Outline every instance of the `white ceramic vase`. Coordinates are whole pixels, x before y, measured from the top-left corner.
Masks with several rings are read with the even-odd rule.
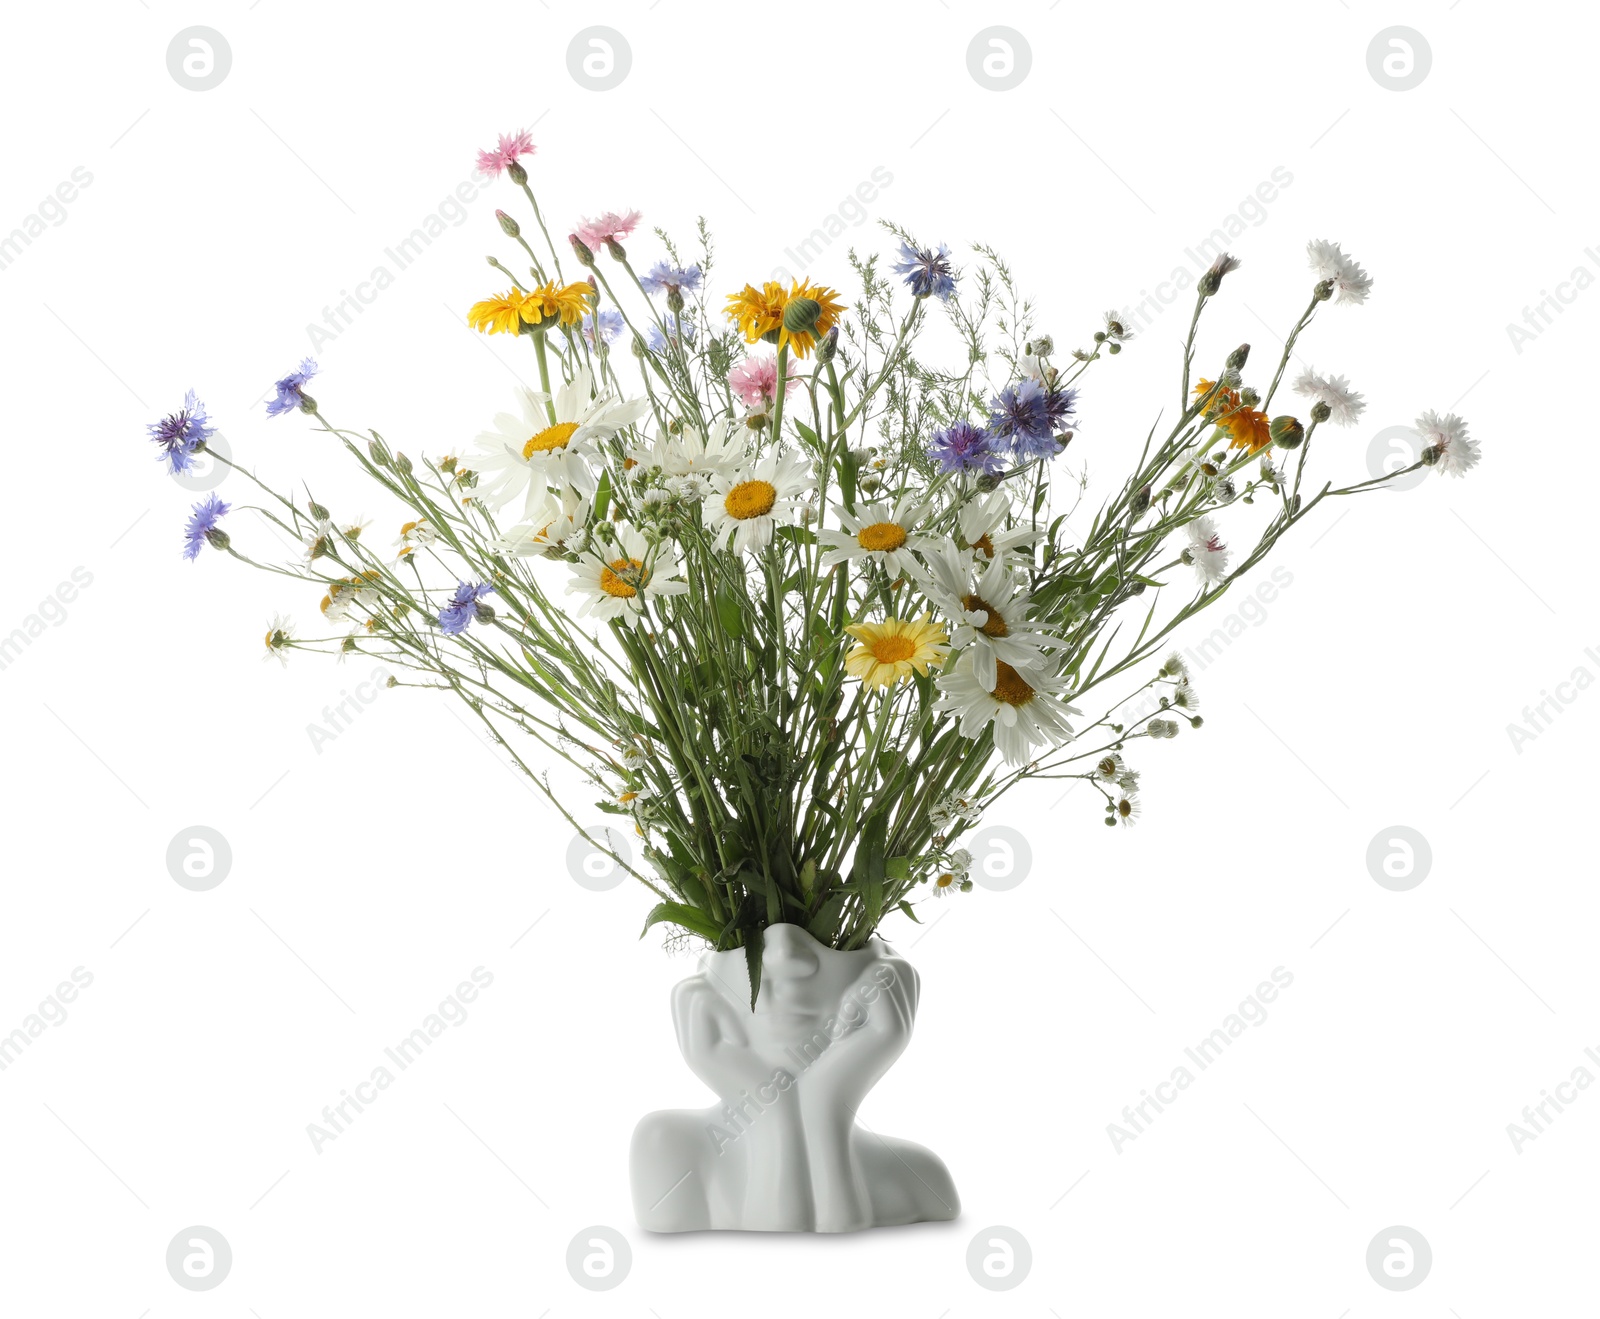
[[[910,1037],[919,991],[917,972],[879,941],[846,953],[824,946],[797,925],[779,924],[764,931],[760,993],[752,1013],[744,951],[706,952],[698,973],[676,985],[671,1008],[681,1051],[690,1068],[718,1096],[718,1105],[701,1110],[662,1110],[645,1116],[635,1130],[629,1158],[635,1215],[644,1229],[660,1232],[716,1230],[840,1232],[957,1217],[960,1202],[948,1171],[936,1155],[918,1144],[866,1130],[854,1118],[863,1098],[904,1049]]]

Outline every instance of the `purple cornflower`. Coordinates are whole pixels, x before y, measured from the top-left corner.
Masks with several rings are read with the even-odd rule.
[[[276,397],[267,404],[267,416],[274,416],[301,408],[305,397],[303,386],[317,373],[318,367],[314,359],[307,357],[301,362],[296,370],[275,382]]]
[[[601,342],[609,344],[614,341],[623,330],[625,322],[620,313],[610,309],[604,309],[598,312],[599,337]],[[595,328],[595,315],[585,314],[582,321],[582,333],[592,349],[597,347]]]
[[[966,471],[987,474],[997,474],[1003,467],[1003,456],[995,447],[993,438],[988,431],[978,427],[966,420],[961,420],[944,429],[935,431],[927,450],[928,457],[939,465],[942,472],[950,473]]]
[[[991,414],[988,428],[993,437],[1007,441],[1013,453],[1020,458],[1053,457],[1061,450],[1054,437],[1057,426],[1069,419],[1075,403],[1076,391],[1048,391],[1039,381],[1028,379],[1005,389],[990,402]]]
[[[900,248],[901,262],[893,266],[894,272],[905,276],[905,282],[917,298],[936,297],[946,301],[955,293],[955,276],[949,261],[949,248],[941,243],[936,251],[925,248],[914,248],[902,241]]]
[[[194,466],[193,456],[203,443],[215,433],[215,428],[210,426],[205,408],[192,389],[186,393],[183,408],[146,427],[150,438],[163,449],[162,457],[168,464],[170,473],[175,475],[187,472]]]
[[[441,630],[450,635],[457,635],[466,631],[477,612],[477,602],[494,590],[493,586],[486,583],[475,585],[465,582],[460,582],[449,603],[438,615],[438,622]]]
[[[669,312],[662,320],[668,332],[664,335],[660,326],[653,324],[647,328],[647,346],[650,352],[660,354],[667,351],[669,342],[676,346],[680,341],[685,345],[693,344],[696,333],[695,324]]]
[[[191,562],[198,557],[202,544],[209,541],[217,549],[226,549],[228,542],[227,535],[218,528],[219,520],[229,512],[231,507],[212,492],[205,499],[194,505],[185,529],[185,546],[182,557]]]
[[[698,264],[680,268],[663,261],[656,263],[639,282],[648,294],[658,294],[674,292],[683,293],[694,293],[700,289],[702,281],[702,270]]]
[[[1066,429],[1073,420],[1078,393],[1076,389],[1069,388],[1064,390],[1048,390],[1046,396],[1046,409],[1053,432],[1058,433]]]

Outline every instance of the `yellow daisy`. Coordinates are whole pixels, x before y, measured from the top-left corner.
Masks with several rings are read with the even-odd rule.
[[[846,656],[846,671],[871,688],[888,688],[909,677],[912,672],[925,676],[930,666],[941,665],[948,652],[947,632],[925,614],[920,619],[890,619],[880,623],[863,623],[848,625],[845,631],[859,642]]]
[[[760,290],[749,284],[737,294],[728,296],[727,315],[739,328],[748,343],[765,342],[791,347],[798,357],[807,358],[818,339],[827,334],[845,308],[835,290],[803,280],[793,282],[786,292],[778,282],[766,281]]]
[[[519,333],[524,324],[536,326],[553,319],[567,326],[578,325],[590,310],[590,301],[593,291],[586,282],[559,286],[552,281],[527,292],[513,288],[503,294],[475,303],[468,312],[469,325],[483,333]]]
[[[534,296],[515,289],[511,289],[500,295],[474,303],[468,314],[469,326],[483,333],[519,333],[524,322],[535,323],[538,315],[528,315],[525,311]]]

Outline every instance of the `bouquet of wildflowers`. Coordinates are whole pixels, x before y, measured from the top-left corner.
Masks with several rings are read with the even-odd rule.
[[[190,517],[185,555],[206,547],[302,582],[314,627],[272,620],[266,651],[364,652],[459,700],[576,829],[580,819],[530,760],[558,756],[592,782],[600,810],[627,817],[643,842],[640,867],[591,836],[656,895],[645,922],[758,958],[765,926],[793,922],[835,949],[859,949],[892,911],[914,918],[917,899],[971,889],[962,837],[1000,795],[1027,779],[1082,778],[1102,795],[1107,825],[1139,817],[1137,748],[1200,726],[1195,689],[1167,638],[1252,569],[1325,500],[1375,488],[1424,466],[1460,476],[1479,453],[1458,416],[1422,415],[1417,464],[1341,486],[1311,476],[1322,427],[1353,425],[1365,405],[1343,377],[1304,371],[1282,397],[1289,357],[1324,305],[1365,303],[1372,280],[1333,243],[1312,242],[1308,304],[1269,371],[1252,372],[1248,344],[1210,362],[1197,360],[1199,324],[1237,261],[1224,254],[1198,281],[1174,415],[1122,444],[1134,460],[1079,519],[1090,484],[1074,432],[1090,372],[1134,337],[1115,313],[1069,351],[1039,329],[1004,260],[980,245],[964,264],[891,224],[898,257],[849,254],[851,298],[813,281],[713,286],[713,245],[703,223],[690,255],[658,230],[648,264],[633,257],[636,211],[583,220],[564,244],[553,241],[522,160],[534,150],[525,132],[480,155],[480,166],[521,190],[529,220],[496,212],[507,243],[503,290],[471,307],[471,326],[525,342],[540,379],[458,452],[414,457],[376,431],[346,429],[312,393],[313,360],[278,381],[268,414],[297,413],[330,435],[393,504],[394,545],[257,479],[259,515],[306,546],[298,562],[256,564],[221,525],[230,508],[213,494]],[[213,431],[195,395],[150,430],[172,471],[186,470]],[[1117,712],[1150,688],[1149,713],[1120,720]],[[924,332],[936,324],[947,352],[926,352]]]

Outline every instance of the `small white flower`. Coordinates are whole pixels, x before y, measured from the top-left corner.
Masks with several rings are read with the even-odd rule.
[[[1321,376],[1308,366],[1293,383],[1295,392],[1327,405],[1330,411],[1329,420],[1332,424],[1348,427],[1355,424],[1366,407],[1363,395],[1351,389],[1348,380],[1341,376]]]
[[[275,613],[265,634],[265,648],[262,656],[263,660],[277,659],[286,668],[288,664],[288,651],[293,640],[292,633],[292,625],[288,617]]]
[[[1184,559],[1193,566],[1202,585],[1214,585],[1223,580],[1231,553],[1222,542],[1212,519],[1202,515],[1189,523],[1186,529],[1188,544],[1183,552]]]
[[[587,518],[591,507],[576,491],[567,487],[558,504],[547,492],[543,500],[529,510],[527,520],[509,529],[493,542],[495,550],[518,557],[526,557],[543,554],[552,555],[581,550],[587,542]]]
[[[687,503],[698,503],[709,497],[713,490],[711,479],[703,473],[692,472],[681,476],[668,477],[665,483],[666,487],[680,500]]]
[[[1364,303],[1374,281],[1357,262],[1343,253],[1338,244],[1323,240],[1312,240],[1307,247],[1309,263],[1319,282],[1332,281],[1339,302]]]
[[[437,533],[427,518],[404,522],[400,529],[400,534],[393,543],[400,548],[396,559],[403,559],[413,554],[417,548],[433,545],[437,540]]]
[[[1200,705],[1200,698],[1186,676],[1175,684],[1170,698],[1173,706],[1190,713],[1196,712]]]
[[[626,521],[615,525],[615,541],[601,552],[589,551],[574,566],[574,577],[567,583],[567,592],[585,597],[579,612],[604,619],[639,619],[645,597],[684,594],[690,590],[688,582],[669,580],[679,567],[675,549],[669,543],[652,547],[640,532]]]
[[[1442,475],[1447,473],[1455,477],[1462,476],[1480,461],[1480,445],[1468,436],[1466,423],[1454,413],[1441,418],[1436,412],[1430,411],[1420,415],[1415,424],[1425,444],[1436,451],[1435,469]]]
[[[807,462],[801,454],[792,451],[782,454],[771,451],[752,463],[731,472],[712,472],[713,496],[706,501],[704,513],[713,538],[740,554],[769,546],[778,523],[793,517],[800,501],[798,497],[815,483]]]
[[[935,709],[959,716],[960,735],[972,740],[991,724],[994,744],[1011,766],[1022,766],[1032,759],[1036,748],[1049,748],[1070,740],[1073,735],[1067,716],[1082,713],[1060,699],[1067,685],[1060,678],[1039,672],[1023,673],[1002,662],[995,682],[986,688],[974,673],[974,649],[962,652],[952,669],[936,680],[942,695]]]

